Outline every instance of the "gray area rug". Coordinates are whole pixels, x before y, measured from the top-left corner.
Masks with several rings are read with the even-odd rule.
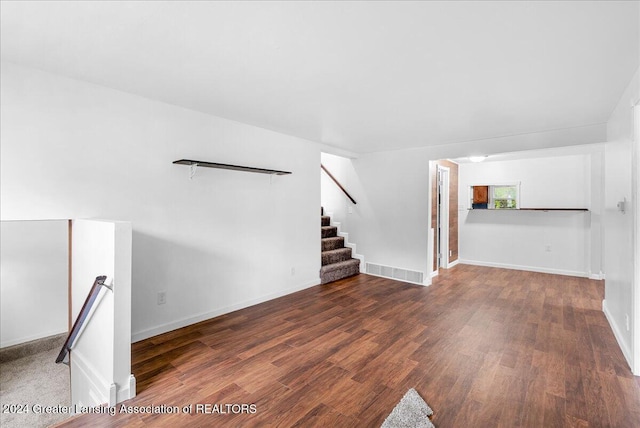
[[[434,413],[431,409],[415,390],[412,387],[402,398],[382,424],[380,428],[435,428],[429,417]]]
[[[49,406],[70,405],[70,376],[68,366],[54,363],[60,348],[57,348],[26,356],[0,364],[0,402],[3,408],[7,405],[20,405],[28,407],[28,413],[8,413],[0,412],[0,427],[5,428],[19,428],[26,427],[31,428],[46,427],[61,421],[71,416],[66,414],[44,412],[36,414],[42,407]],[[23,406],[19,410],[24,410]]]

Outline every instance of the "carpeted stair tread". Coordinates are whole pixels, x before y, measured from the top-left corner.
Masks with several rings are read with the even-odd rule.
[[[324,284],[354,275],[359,274],[359,268],[360,260],[352,258],[348,260],[323,266],[322,266],[320,271],[321,283]]]
[[[329,238],[322,238],[321,241],[321,251],[326,251],[344,247],[344,237],[331,237]]]
[[[323,238],[336,237],[337,235],[337,227],[333,226],[322,226],[321,229],[321,237]]]
[[[321,272],[326,272],[339,269],[353,265],[355,265],[359,266],[360,261],[358,259],[350,258],[350,259],[343,261],[324,266],[321,268]]]
[[[332,250],[324,251],[321,253],[322,261],[322,266],[347,260],[352,258],[352,252],[351,248],[345,247]]]
[[[352,249],[345,247],[345,238],[337,235],[337,227],[330,225],[331,221],[330,216],[325,216],[323,208],[321,206],[321,259],[322,265],[320,273],[321,284],[326,284],[332,282],[351,276],[359,274],[360,260],[352,258]]]

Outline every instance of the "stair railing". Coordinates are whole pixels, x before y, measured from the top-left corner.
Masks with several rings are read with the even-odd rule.
[[[77,338],[88,316],[91,311],[92,307],[98,296],[100,291],[103,286],[111,290],[112,290],[112,287],[105,284],[106,276],[97,276],[90,291],[72,328],[55,362],[60,363],[69,364],[67,357]]]
[[[358,203],[354,200],[354,199],[340,183],[326,168],[325,166],[321,164],[321,168],[335,183],[350,200],[354,205]]]

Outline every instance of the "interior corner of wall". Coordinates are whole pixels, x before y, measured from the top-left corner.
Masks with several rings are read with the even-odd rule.
[[[613,315],[610,311],[605,298],[602,304],[604,314],[613,332],[617,342],[629,367],[633,369],[633,362],[632,353],[628,343],[624,339],[621,328],[617,323]]]

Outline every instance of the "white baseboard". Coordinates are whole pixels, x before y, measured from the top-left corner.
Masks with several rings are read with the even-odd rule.
[[[622,352],[629,366],[629,367],[633,367],[632,362],[632,355],[631,350],[629,346],[625,341],[620,329],[614,318],[610,312],[606,303],[606,300],[602,300],[602,309],[610,325],[615,337]]]
[[[442,267],[444,269],[449,269],[454,267],[460,263],[460,261],[461,260],[457,259],[453,261],[448,263],[448,265],[446,268]],[[439,269],[436,270],[431,272],[428,277],[431,279],[437,277],[439,274]],[[432,284],[430,280],[429,283],[428,285]]]
[[[136,342],[161,334],[216,317],[241,309],[242,309],[287,295],[299,291],[321,284],[319,278],[307,281],[297,286],[262,296],[256,299],[252,299],[204,313],[199,314],[191,317],[181,319],[173,322],[167,323],[148,329],[132,333],[132,343]]]
[[[133,398],[137,395],[136,386],[136,377],[132,374],[128,377],[128,382],[124,385],[117,385],[116,396],[116,402],[119,403]]]
[[[461,259],[460,259],[457,261],[461,264],[500,268],[535,272],[571,276],[588,278],[589,274],[586,272],[573,271],[540,267],[530,266],[515,265],[499,263]]]
[[[458,259],[457,259],[453,261],[448,263],[448,267],[447,268],[449,269],[459,264],[460,260]]]
[[[600,272],[598,273],[589,273],[588,278],[594,280],[604,280],[604,273]]]

